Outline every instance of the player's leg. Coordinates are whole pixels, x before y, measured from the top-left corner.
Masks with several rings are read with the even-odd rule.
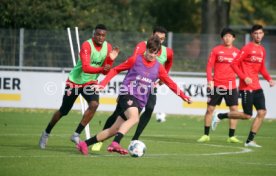
[[[232,119],[238,119],[247,120],[251,118],[252,116],[252,112],[253,98],[250,91],[240,91],[240,95],[242,100],[242,105],[244,112],[240,112],[237,110],[233,110],[232,112],[230,108],[230,112],[224,113],[220,113],[217,115],[218,119],[222,120],[227,118]],[[239,94],[235,95],[235,92],[233,92],[233,97],[229,96],[225,97],[227,98],[226,101],[229,101],[228,105],[236,105],[236,104],[232,102],[238,102],[238,97],[237,100],[235,100],[235,96],[239,96],[237,95]]]
[[[120,97],[118,103],[121,109],[120,114],[121,117],[126,121],[121,124],[114,138],[113,142],[109,145],[108,150],[108,151],[113,152],[117,152],[121,154],[126,154],[129,152],[125,149],[124,149],[120,146],[120,142],[121,140],[124,136],[133,126],[139,122],[139,114],[141,110],[139,106],[139,104],[137,100],[134,96],[130,95],[123,95],[121,96]]]
[[[224,96],[226,104],[229,108],[230,112],[237,112],[238,110],[238,93],[237,89],[230,89],[232,90],[227,90],[227,94]],[[241,143],[241,141],[235,136],[235,132],[237,125],[237,119],[229,119],[229,130],[227,142],[234,143]]]
[[[204,117],[204,135],[200,137],[197,141],[198,142],[208,142],[210,141],[210,137],[209,135],[211,123],[212,117],[213,114],[216,106],[211,105],[207,105],[207,109]]]
[[[254,138],[259,130],[261,126],[266,114],[266,110],[265,99],[264,94],[262,89],[261,89],[253,92],[253,103],[257,111],[257,115],[252,124],[251,129],[248,136],[247,140],[245,144],[245,146],[254,147],[262,147],[254,142]]]
[[[145,107],[145,110],[141,116],[137,127],[134,135],[132,139],[133,140],[138,140],[143,131],[149,122],[151,118],[152,114],[154,110],[154,108],[156,104],[156,94],[150,94],[148,101]]]
[[[206,112],[204,118],[204,135],[200,137],[197,141],[198,142],[206,142],[210,141],[210,137],[209,134],[212,121],[212,117],[214,113],[216,106],[216,105],[220,105],[220,104],[222,100],[222,96],[217,93],[217,89],[215,86],[214,89],[207,89],[207,107]]]
[[[122,148],[120,145],[120,143],[125,134],[127,134],[127,133],[133,126],[139,122],[139,114],[140,110],[136,107],[129,107],[124,113],[125,116],[127,120],[121,124],[114,138],[112,143],[108,146],[108,151],[111,152],[116,152],[122,154],[126,154],[128,153],[127,149]]]
[[[90,122],[94,115],[99,105],[99,94],[93,90],[92,90],[90,86],[87,86],[83,88],[81,93],[84,98],[87,102],[88,103],[88,107],[85,111],[83,115],[82,119],[76,129],[74,133],[71,137],[71,141],[77,144],[80,140],[80,135],[81,133],[84,129],[86,125]]]
[[[117,116],[115,123],[109,128],[103,130],[96,135],[92,137],[91,138],[84,141],[82,141],[78,144],[77,145],[77,149],[83,153],[85,155],[89,154],[88,153],[88,146],[93,145],[93,146],[98,143],[102,142],[107,139],[113,136],[117,133],[118,130],[121,125],[125,120],[119,116],[118,118]]]
[[[116,108],[112,114],[113,115],[109,116],[105,123],[104,128],[103,126],[103,130],[110,128],[115,122],[119,115],[119,108],[118,103],[116,107]],[[102,142],[100,142],[93,144],[93,146],[91,148],[92,151],[100,151],[103,144]],[[117,100],[118,102],[118,99]]]
[[[237,127],[238,120],[236,119],[229,119],[229,130],[227,142],[232,143],[239,143],[243,142],[241,141],[235,136],[235,132]],[[238,106],[236,105],[232,106],[229,107],[230,112],[234,112],[238,111]]]
[[[118,103],[116,107],[116,108],[112,114],[112,115],[108,117],[103,128],[103,130],[109,128],[114,124],[116,120],[119,115],[118,108],[119,108],[118,105]]]
[[[56,111],[53,115],[45,130],[46,131],[43,131],[41,136],[40,138],[39,145],[41,149],[45,149],[49,135],[56,124],[62,117],[68,114],[68,113],[71,109],[75,101],[78,96],[78,89],[70,88],[68,85],[65,89],[64,95],[63,97],[62,104],[59,110]]]

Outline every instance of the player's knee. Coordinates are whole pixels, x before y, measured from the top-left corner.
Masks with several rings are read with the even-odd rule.
[[[99,106],[99,102],[95,101],[94,101],[89,104],[89,108],[91,111],[95,111],[98,107]]]
[[[207,108],[206,113],[206,115],[212,115],[214,113],[214,109],[212,108]]]
[[[257,113],[257,117],[264,118],[267,112],[266,110],[258,110]]]
[[[65,116],[69,113],[70,109],[66,108],[60,108],[59,111],[55,112],[60,114],[60,118],[63,116]]]

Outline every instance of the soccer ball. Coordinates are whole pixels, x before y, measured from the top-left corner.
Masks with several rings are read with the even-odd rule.
[[[131,141],[131,142],[128,147],[128,149],[130,156],[135,157],[142,157],[144,154],[146,150],[146,146],[142,141],[138,140],[135,140]]]
[[[166,120],[166,114],[162,112],[157,112],[156,114],[156,118],[157,122],[165,122]]]

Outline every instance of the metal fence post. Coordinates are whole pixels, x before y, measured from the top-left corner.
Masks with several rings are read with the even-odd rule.
[[[171,48],[172,48],[173,36],[173,32],[168,32],[168,38],[167,36],[168,40],[167,38],[168,47]]]
[[[21,70],[21,69],[24,65],[24,28],[20,28],[19,44],[19,62],[20,72]]]

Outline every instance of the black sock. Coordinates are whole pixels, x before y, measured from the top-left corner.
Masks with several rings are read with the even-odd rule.
[[[223,119],[228,118],[228,113],[219,113],[218,116],[218,118],[222,120]]]
[[[151,116],[153,112],[153,109],[146,108],[146,109],[142,115],[141,115],[136,131],[132,139],[133,140],[138,140],[141,134],[147,125],[150,120]]]
[[[50,122],[45,130],[46,133],[50,134],[52,129],[54,127],[53,124],[52,126]]]
[[[96,135],[86,140],[85,142],[87,145],[88,146],[94,144],[98,142]]]
[[[230,127],[229,132],[229,137],[233,137],[235,133],[235,129],[231,129]]]
[[[119,143],[120,143],[120,142],[123,137],[125,135],[119,132],[115,135],[115,137],[113,141]]]
[[[256,134],[255,132],[250,131],[250,132],[247,139],[246,143],[250,143],[248,142],[253,141]]]
[[[75,131],[76,133],[81,134],[81,133],[85,127],[86,126],[83,126],[80,122],[76,130]]]
[[[208,135],[207,136],[209,135],[210,127],[211,126],[205,126],[204,129],[204,135]]]

